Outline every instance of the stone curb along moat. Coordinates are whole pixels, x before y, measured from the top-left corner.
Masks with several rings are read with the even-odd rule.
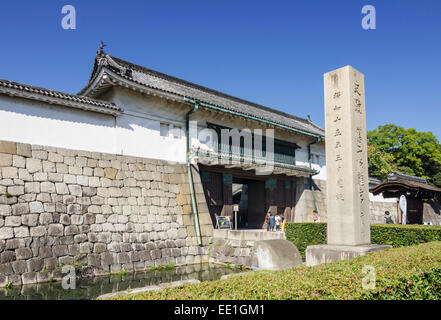
[[[208,245],[211,240],[213,229],[197,170],[193,169],[203,246],[198,246],[191,207],[190,191],[186,165],[169,163],[164,161],[118,155],[79,151],[4,141],[0,141],[0,287],[9,283],[16,285],[62,279],[62,265],[72,265],[83,271],[79,275],[86,276],[102,275],[122,270],[131,271],[145,270],[154,265],[174,264],[179,265],[208,262]]]

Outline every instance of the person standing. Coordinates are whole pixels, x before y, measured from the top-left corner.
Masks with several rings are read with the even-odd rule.
[[[279,214],[278,213],[275,217],[275,219],[276,231],[280,231],[281,226],[282,222],[282,220]]]
[[[384,218],[386,224],[392,224],[394,223],[389,211],[385,211]]]
[[[271,214],[269,213],[271,212],[268,212],[265,217],[265,223],[267,232],[268,231],[270,231],[270,221],[269,219]]]
[[[274,231],[275,227],[275,218],[273,214],[271,213],[269,218],[270,230],[273,231]]]
[[[318,223],[320,222],[320,218],[317,210],[314,209],[313,212],[313,221],[314,223]]]
[[[285,231],[286,225],[286,220],[284,216],[282,214],[282,223],[281,227],[282,231]]]

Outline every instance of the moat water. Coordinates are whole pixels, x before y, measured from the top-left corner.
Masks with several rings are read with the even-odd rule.
[[[205,264],[177,267],[171,270],[155,271],[147,271],[131,273],[124,275],[113,275],[90,278],[76,279],[76,288],[67,290],[62,288],[62,282],[41,283],[28,285],[16,286],[9,288],[0,288],[0,300],[70,300],[93,299],[105,294],[158,285],[176,281],[190,280],[209,281],[218,280],[224,275],[240,272],[240,270],[213,265]]]

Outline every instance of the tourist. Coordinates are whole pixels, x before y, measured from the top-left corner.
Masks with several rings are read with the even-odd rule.
[[[389,211],[385,211],[384,217],[386,225],[387,224],[392,224],[394,223]]]
[[[313,221],[314,223],[318,223],[320,222],[320,218],[317,210],[314,209],[313,212]]]
[[[275,217],[275,219],[276,231],[280,231],[281,226],[282,222],[282,219],[280,215],[278,213]]]
[[[269,217],[269,225],[270,231],[274,231],[275,227],[275,218],[273,214],[271,213]]]
[[[282,231],[285,231],[286,225],[286,220],[284,216],[282,214],[282,223],[281,227]]]
[[[270,230],[270,222],[269,218],[270,216],[270,212],[268,212],[265,217],[265,223],[267,232],[268,231]]]

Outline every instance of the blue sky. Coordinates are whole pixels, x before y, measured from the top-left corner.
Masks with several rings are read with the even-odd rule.
[[[93,59],[100,40],[104,40],[108,45],[106,51],[114,56],[242,98],[303,117],[309,114],[315,123],[324,127],[323,94],[323,73],[349,64],[365,74],[367,117],[368,130],[382,124],[393,123],[423,131],[432,131],[441,141],[441,1],[372,0],[296,1],[204,0],[170,1],[52,0],[38,1],[1,1],[0,8],[0,78],[31,84],[76,94],[87,83],[93,63]],[[61,8],[68,4],[75,5],[77,17],[77,30],[64,30],[61,26]],[[375,30],[364,30],[361,26],[361,8],[367,4],[375,5],[377,18]]]

